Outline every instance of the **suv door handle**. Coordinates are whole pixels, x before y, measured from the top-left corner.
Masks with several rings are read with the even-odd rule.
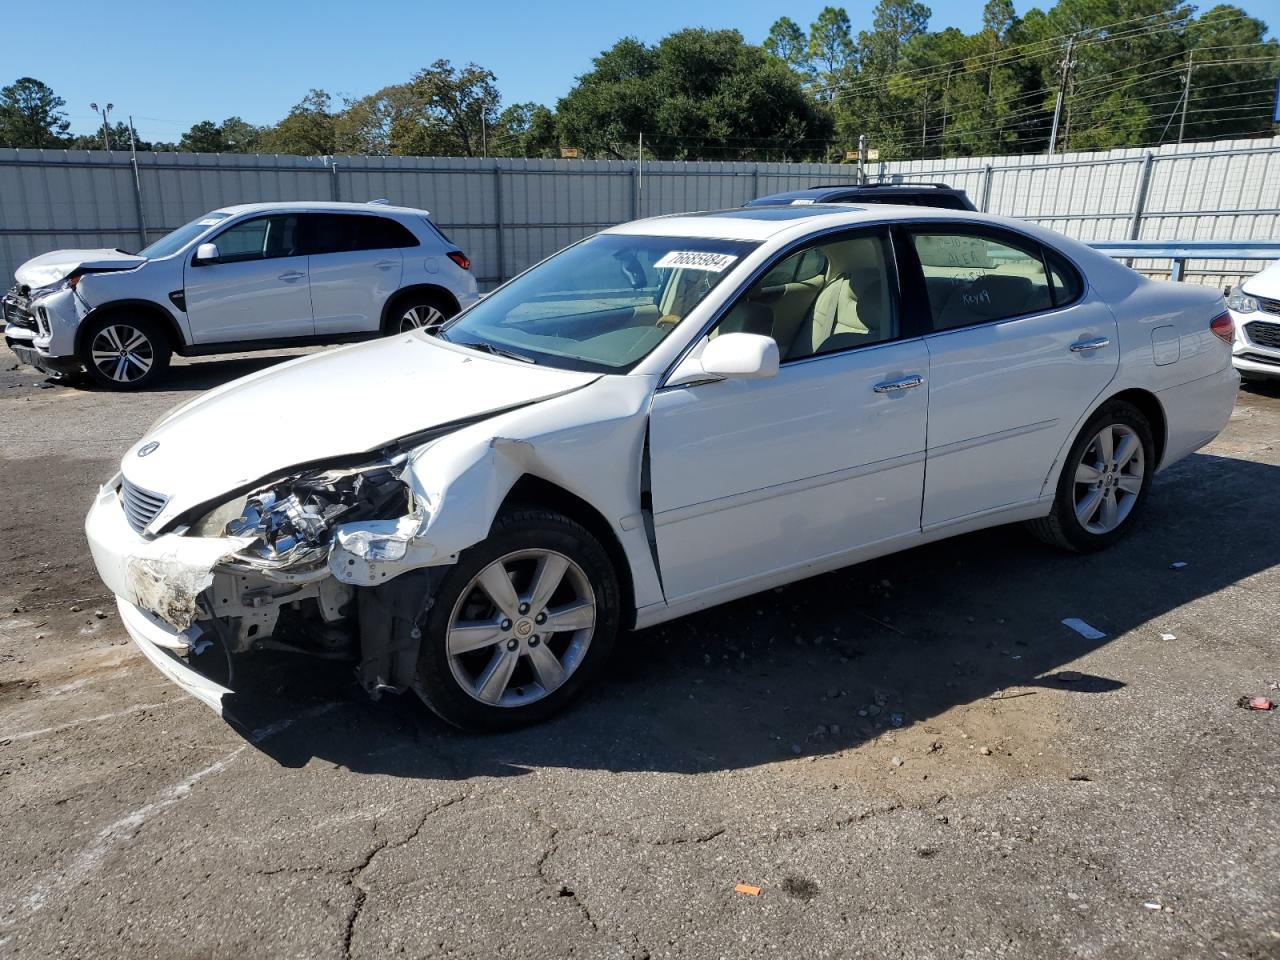
[[[375,265],[376,267],[383,270],[390,269],[398,264],[398,261],[390,259],[379,260]]]
[[[881,394],[898,392],[920,386],[926,381],[922,375],[909,375],[898,379],[879,383],[873,387],[874,392]]]
[[[1072,353],[1083,353],[1101,349],[1110,345],[1111,341],[1106,337],[1097,337],[1076,342],[1071,344],[1070,349]]]
[[[278,275],[278,279],[287,282],[293,282],[297,280],[304,279],[307,275],[306,273],[298,271],[290,270]]]

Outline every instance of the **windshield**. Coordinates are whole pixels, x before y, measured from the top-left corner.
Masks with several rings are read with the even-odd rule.
[[[489,295],[444,329],[443,339],[552,366],[609,373],[625,372],[653,350],[695,306],[707,296],[757,244],[733,241],[601,234],[570,247]]]
[[[166,257],[176,253],[197,237],[230,216],[230,214],[213,211],[174,230],[140,251],[138,256],[148,259],[156,259]]]

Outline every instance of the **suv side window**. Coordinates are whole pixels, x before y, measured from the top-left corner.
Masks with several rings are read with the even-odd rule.
[[[895,276],[891,268],[892,254],[887,232],[881,229],[837,235],[785,257],[771,268],[742,295],[711,332],[712,337],[729,332],[746,332],[772,336],[777,343],[782,362],[898,339],[900,335]]]
[[[937,226],[910,229],[912,240],[924,276],[934,331],[941,331],[1048,310],[1053,307],[1053,296],[1040,247],[1037,243],[998,231]]]
[[[213,237],[212,241],[218,248],[218,263],[237,262],[293,256],[299,254],[298,227],[298,216],[291,214],[278,214],[245,220],[235,224]]]
[[[375,215],[343,214],[309,214],[305,216],[307,238],[306,249],[312,255],[366,250],[389,249],[417,246],[419,242],[408,229],[396,221]]]

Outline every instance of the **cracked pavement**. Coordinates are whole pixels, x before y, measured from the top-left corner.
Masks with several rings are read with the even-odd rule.
[[[271,355],[177,364],[164,392],[122,396],[42,384],[32,371],[0,369],[0,481],[11,506],[0,518],[0,957],[834,957],[1280,957],[1280,714],[1243,711],[1235,702],[1280,679],[1276,634],[1280,532],[1266,511],[1280,471],[1280,388],[1247,388],[1220,440],[1157,478],[1148,511],[1130,538],[1108,553],[1082,558],[1059,555],[1012,528],[987,531],[832,573],[624,638],[604,682],[562,718],[519,734],[476,738],[445,728],[409,697],[367,702],[345,666],[277,657],[261,663],[262,682],[229,705],[230,724],[178,691],[133,651],[94,573],[80,527],[91,496],[123,450],[157,416],[189,394],[279,359]],[[1078,616],[1107,634],[1090,642],[1059,622]],[[734,892],[738,882],[761,887],[758,898]]]

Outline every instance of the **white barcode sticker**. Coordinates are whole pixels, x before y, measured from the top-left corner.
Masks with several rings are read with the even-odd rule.
[[[738,257],[734,255],[710,252],[694,251],[670,251],[653,265],[657,268],[675,268],[702,270],[718,273],[722,272],[736,261]]]

